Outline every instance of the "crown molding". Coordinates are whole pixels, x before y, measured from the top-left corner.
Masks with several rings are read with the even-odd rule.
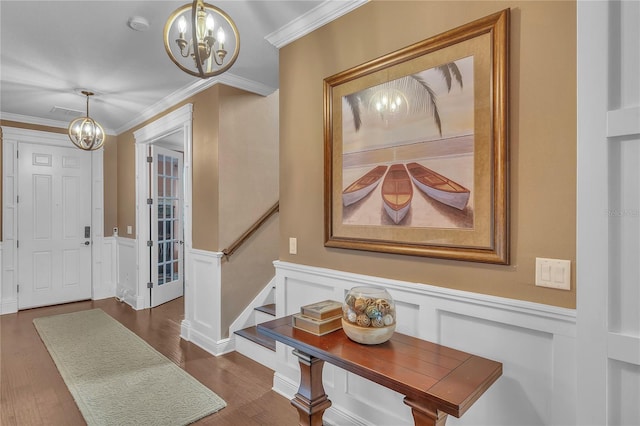
[[[266,36],[265,39],[277,48],[281,48],[320,27],[346,14],[368,2],[368,0],[355,0],[351,1],[335,0],[327,0],[305,14],[297,18],[286,25]]]
[[[59,128],[68,129],[70,121],[62,121],[24,115],[5,112],[0,112],[0,119],[10,121],[22,123],[42,126]],[[116,135],[113,129],[105,128],[105,135]]]
[[[200,79],[174,92],[148,108],[144,110],[133,119],[116,130],[116,134],[120,134],[146,121],[194,95],[207,89],[217,84],[223,84],[234,87],[263,96],[267,96],[278,89],[251,80],[228,73],[227,73],[204,80]]]

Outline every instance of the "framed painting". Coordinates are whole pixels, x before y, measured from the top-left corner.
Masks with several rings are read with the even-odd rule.
[[[324,82],[325,190],[325,246],[498,264],[509,264],[508,151],[508,92],[509,8],[500,12],[451,30],[327,78]]]

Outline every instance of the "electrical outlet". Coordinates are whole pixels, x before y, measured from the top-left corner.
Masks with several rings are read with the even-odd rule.
[[[569,260],[565,260],[542,258],[536,258],[536,273],[535,282],[536,286],[567,290],[570,290],[571,274],[571,263]]]

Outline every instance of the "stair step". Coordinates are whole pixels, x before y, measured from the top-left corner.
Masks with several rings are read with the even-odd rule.
[[[246,339],[256,343],[270,350],[275,352],[276,347],[275,340],[259,333],[256,326],[252,326],[244,329],[235,331],[235,335],[236,334]]]
[[[265,305],[254,308],[257,312],[258,311],[271,315],[275,317],[276,313],[276,305],[274,304],[269,304]]]

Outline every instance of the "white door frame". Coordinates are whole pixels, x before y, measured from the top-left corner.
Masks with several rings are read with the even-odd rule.
[[[139,310],[151,307],[150,295],[146,284],[150,282],[149,269],[150,256],[147,242],[151,238],[148,225],[151,219],[147,203],[149,183],[147,155],[149,145],[181,129],[184,135],[184,201],[183,211],[184,223],[184,285],[187,286],[189,282],[188,269],[189,255],[192,244],[192,119],[193,104],[187,104],[134,132],[135,146],[136,207],[136,253],[137,275],[136,285],[137,291],[135,309]]]
[[[2,126],[3,168],[3,214],[2,219],[3,239],[2,272],[0,276],[0,314],[15,313],[18,309],[18,298],[17,285],[19,281],[17,263],[17,243],[18,215],[17,202],[18,188],[17,151],[20,143],[27,143],[66,147],[73,147],[66,134]],[[91,198],[92,256],[92,300],[104,297],[101,286],[102,254],[102,248],[104,240],[103,149],[91,152],[91,188],[92,194]]]

